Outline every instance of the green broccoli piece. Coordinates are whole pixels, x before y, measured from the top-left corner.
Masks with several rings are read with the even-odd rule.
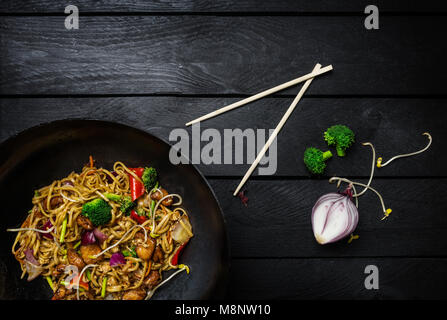
[[[129,215],[131,210],[136,206],[135,202],[133,202],[131,197],[129,196],[122,196],[110,193],[107,193],[103,195],[108,199],[117,203],[120,205],[120,211],[127,216]]]
[[[334,125],[327,129],[324,134],[324,138],[327,142],[329,146],[335,145],[337,153],[337,155],[342,157],[345,156],[345,152],[347,148],[348,148],[353,144],[355,136],[353,131],[345,125]]]
[[[323,173],[326,166],[326,165],[325,161],[330,158],[332,157],[332,155],[331,151],[328,151],[324,152],[318,149],[313,147],[310,147],[305,150],[304,155],[304,162],[309,171],[313,174],[321,174]]]
[[[95,226],[99,226],[107,224],[112,218],[111,210],[111,206],[104,200],[100,198],[98,198],[84,204],[82,208],[82,215],[86,216]]]
[[[135,251],[135,246],[131,246],[130,249],[128,246],[128,249],[122,251],[122,254],[126,257],[132,257],[137,258],[137,255]]]
[[[148,168],[146,167],[143,173],[142,178],[143,183],[147,192],[148,192],[153,189],[157,182],[157,173],[156,169],[152,167]]]

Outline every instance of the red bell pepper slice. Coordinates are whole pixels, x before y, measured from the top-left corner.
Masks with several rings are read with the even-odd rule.
[[[144,194],[144,185],[130,174],[129,175],[129,180],[130,184],[131,194],[132,201],[134,201],[138,198]],[[128,168],[140,178],[142,177],[144,170],[144,168]]]
[[[173,265],[177,265],[178,263],[178,261],[180,253],[181,253],[188,242],[187,240],[186,242],[181,245],[177,250],[173,256],[171,260],[171,264]]]
[[[132,201],[134,201],[138,198],[144,194],[145,188],[144,190],[144,185],[130,174],[128,175],[129,179],[131,194]],[[132,210],[130,215],[134,220],[140,224],[141,224],[147,220],[146,216],[141,216],[137,214],[135,210]],[[144,170],[144,168],[128,168],[140,178],[142,177]]]
[[[140,224],[141,224],[147,220],[148,219],[144,216],[137,215],[139,214],[134,210],[132,210],[130,215],[134,220]]]

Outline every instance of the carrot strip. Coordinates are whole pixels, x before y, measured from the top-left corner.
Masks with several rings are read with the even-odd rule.
[[[150,273],[152,264],[152,261],[149,261],[149,264],[147,268],[146,272],[144,276],[145,277]]]

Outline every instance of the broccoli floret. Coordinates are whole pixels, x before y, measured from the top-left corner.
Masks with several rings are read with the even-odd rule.
[[[82,208],[82,215],[86,216],[95,226],[99,226],[107,224],[112,218],[111,210],[111,206],[104,200],[100,198],[98,198],[84,204]]]
[[[127,216],[129,215],[131,210],[135,207],[135,202],[133,202],[131,197],[129,196],[122,196],[114,194],[109,193],[105,193],[107,194],[104,194],[106,198],[119,204],[120,206],[120,211]]]
[[[321,174],[323,173],[326,166],[325,160],[326,160],[332,157],[332,155],[331,151],[328,151],[324,152],[316,148],[312,147],[305,149],[304,156],[304,162],[309,171],[313,174]]]
[[[146,167],[144,171],[142,176],[142,180],[144,184],[146,191],[149,192],[156,185],[157,179],[157,173],[156,169],[152,167],[148,168]]]
[[[347,148],[348,148],[353,144],[355,136],[353,131],[345,125],[334,125],[327,129],[324,134],[324,138],[327,142],[329,146],[335,145],[337,153],[337,155],[342,157],[345,156],[345,152]]]

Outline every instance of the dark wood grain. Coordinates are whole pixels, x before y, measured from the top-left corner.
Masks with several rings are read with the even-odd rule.
[[[305,1],[307,0],[277,0],[273,1],[263,0],[228,0],[224,1],[196,0],[151,1],[137,0],[102,0],[98,1],[84,0],[77,0],[76,4],[81,12],[164,12],[185,13],[208,12],[262,12],[266,13],[279,12],[296,13],[309,12],[313,13],[338,12],[350,12],[363,13],[364,7],[372,3],[371,1],[361,0],[353,1],[345,0],[341,1],[321,0]],[[0,2],[0,12],[37,13],[49,13],[57,12],[62,13],[66,4],[55,1],[47,0],[30,0],[26,1],[4,0]],[[373,3],[378,6],[381,12],[433,12],[446,11],[446,6],[444,2],[440,1],[425,1],[423,2],[414,0],[408,1],[397,0],[391,1],[380,0]]]
[[[369,148],[361,146],[360,142],[371,141],[375,145],[378,155],[383,156],[385,160],[399,153],[406,153],[421,149],[428,141],[421,133],[428,131],[432,134],[434,141],[431,148],[426,153],[410,158],[399,160],[387,167],[376,171],[376,176],[389,177],[426,177],[446,176],[444,163],[439,159],[439,154],[443,154],[443,139],[447,134],[447,129],[443,121],[447,116],[446,99],[364,99],[304,98],[290,118],[278,137],[277,148],[277,166],[276,177],[310,177],[302,161],[304,149],[310,145],[323,149],[327,148],[322,136],[326,128],[337,123],[347,124],[357,133],[357,143],[344,159],[335,156],[328,163],[326,175],[361,176],[369,176],[371,163],[371,152]],[[184,128],[186,122],[226,104],[234,102],[237,98],[152,97],[120,97],[98,98],[85,98],[42,98],[0,99],[0,142],[25,129],[41,123],[69,118],[78,118],[115,121],[139,128],[167,140],[174,128]],[[215,128],[223,135],[224,129],[246,128],[263,129],[274,128],[291,102],[292,98],[267,98],[202,123],[200,129]],[[249,165],[213,165],[199,165],[200,170],[208,176],[243,176]],[[221,153],[227,152],[231,146],[227,145]],[[187,129],[191,139],[191,128]]]
[[[232,193],[240,180],[227,179],[209,180],[222,206],[226,219],[231,247],[232,257],[321,257],[404,256],[446,256],[447,242],[445,235],[447,231],[447,221],[445,201],[447,194],[445,188],[446,180],[420,179],[378,179],[371,184],[383,195],[386,206],[394,210],[388,219],[381,221],[383,215],[378,198],[370,192],[359,198],[359,223],[355,233],[361,237],[348,245],[347,239],[334,244],[321,246],[315,240],[312,232],[310,219],[312,208],[319,197],[329,192],[336,192],[336,186],[324,180],[260,181],[250,180],[243,189],[248,190],[249,205],[245,207],[237,197],[233,197]]]
[[[352,259],[245,259],[232,261],[232,269],[229,287],[228,297],[234,299],[363,299],[445,299],[445,289],[447,285],[447,278],[444,271],[447,267],[447,260],[430,258],[425,259],[413,258],[357,258]],[[367,276],[364,272],[366,265],[376,265],[379,270],[379,290],[365,290],[364,281]]]
[[[444,94],[447,77],[447,66],[437,63],[443,60],[447,52],[447,43],[439,40],[438,34],[432,30],[442,30],[445,24],[443,16],[387,16],[381,17],[381,30],[367,31],[363,25],[363,17],[351,16],[304,16],[300,17],[258,16],[231,17],[211,16],[89,16],[80,19],[80,30],[70,31],[64,29],[64,16],[5,16],[0,23],[1,42],[0,83],[0,94],[239,94],[243,95],[252,94],[310,72],[316,62],[334,65],[334,71],[315,80],[306,94],[313,95],[407,95]],[[294,88],[280,94],[295,94],[298,89]],[[428,70],[437,70],[428,74]]]

